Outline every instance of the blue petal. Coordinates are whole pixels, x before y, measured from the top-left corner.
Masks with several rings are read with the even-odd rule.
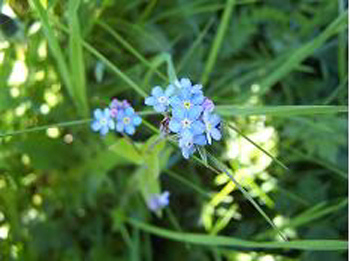
[[[176,108],[174,108],[172,112],[172,116],[177,119],[183,119],[186,115],[187,114],[185,109],[184,109],[180,107]]]
[[[184,88],[190,88],[192,86],[191,81],[187,78],[182,78],[180,81],[181,87]]]
[[[209,145],[213,144],[212,143],[212,138],[209,132],[207,132],[206,135],[207,140]]]
[[[216,128],[212,128],[214,129],[211,129],[210,133],[213,138],[213,139],[217,140],[217,141],[221,139],[222,135],[220,131]]]
[[[191,89],[188,87],[184,87],[183,89],[182,87],[180,94],[181,92],[181,98],[184,100],[190,100],[192,93],[191,94]]]
[[[180,131],[181,127],[181,123],[178,121],[174,119],[173,119],[171,120],[170,120],[169,124],[169,128],[172,132],[177,133]]]
[[[114,130],[115,126],[115,122],[111,119],[108,120],[108,125],[109,129]]]
[[[122,120],[124,118],[125,114],[125,110],[119,110],[117,116],[117,120]]]
[[[124,124],[121,122],[117,122],[116,129],[118,132],[122,133],[124,129]]]
[[[125,115],[130,116],[132,116],[134,113],[134,109],[131,107],[129,107],[125,109]]]
[[[94,116],[97,120],[98,119],[102,116],[102,110],[100,109],[96,109],[94,112]]]
[[[185,159],[189,159],[189,158],[195,151],[195,147],[193,146],[189,148],[182,148],[182,154]]]
[[[142,120],[142,118],[140,116],[136,115],[133,117],[133,125],[137,126],[141,124]]]
[[[206,145],[207,141],[205,135],[198,135],[194,137],[194,142],[195,144],[203,146]]]
[[[102,126],[100,130],[100,134],[104,136],[108,133],[109,129],[108,126],[104,125],[105,126]]]
[[[110,117],[110,112],[109,108],[105,108],[103,112],[104,117],[107,119]]]
[[[189,118],[193,120],[198,119],[200,115],[203,110],[203,107],[201,106],[194,106],[189,110],[188,114]]]
[[[194,136],[195,135],[202,134],[205,130],[205,125],[200,121],[196,121],[192,122],[191,126],[191,130]]]
[[[95,121],[94,121],[91,125],[92,130],[96,132],[101,128],[101,125],[99,121],[97,120]]]
[[[193,95],[192,100],[193,104],[199,105],[197,104],[202,104],[204,100],[204,97],[201,91],[199,92],[201,93],[195,93],[197,94]]]
[[[155,98],[152,96],[148,97],[145,99],[145,104],[149,106],[154,106],[156,103],[156,98]]]
[[[165,112],[166,110],[166,106],[163,104],[158,104],[154,106],[154,110],[157,112]]]
[[[163,95],[163,91],[161,87],[159,86],[157,86],[153,88],[151,93],[152,93],[153,96],[158,97]]]
[[[166,96],[168,97],[172,95],[173,95],[173,94],[175,91],[175,87],[173,85],[169,85],[166,90],[165,93]]]
[[[211,126],[215,126],[219,124],[221,120],[219,116],[216,114],[212,114],[214,115],[210,115],[209,120],[209,122],[213,125]]]
[[[130,135],[133,135],[135,132],[135,128],[132,124],[128,124],[127,126],[126,124],[125,131],[126,133]]]
[[[180,106],[182,102],[181,103],[181,99],[177,96],[174,96],[170,98],[169,101],[171,106],[175,108],[176,107]]]

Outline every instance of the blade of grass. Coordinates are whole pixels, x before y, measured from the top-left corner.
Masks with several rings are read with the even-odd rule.
[[[281,231],[273,222],[268,216],[256,202],[249,194],[239,183],[228,170],[223,163],[222,163],[209,153],[208,152],[209,157],[217,168],[223,173],[225,173],[231,180],[244,196],[254,207],[276,232],[278,233],[282,240],[287,241],[287,239]]]
[[[89,112],[86,90],[85,69],[81,36],[80,27],[78,17],[78,9],[80,4],[80,0],[70,0],[68,4],[68,21],[70,33],[69,38],[70,63],[71,75],[75,76],[71,78],[73,91],[75,97],[73,97],[79,104],[79,108],[81,115],[87,116]]]
[[[286,228],[296,228],[309,223],[318,219],[323,218],[327,215],[334,213],[348,205],[348,201],[349,200],[345,199],[340,202],[341,203],[334,204],[330,206],[326,206],[320,209],[311,212],[308,210],[301,214],[296,217],[292,218],[288,223],[281,226],[280,229],[282,230]],[[266,237],[267,236],[275,234],[275,232],[270,230],[269,230],[265,232],[257,235],[255,239],[262,239]]]
[[[9,136],[21,135],[22,134],[34,132],[39,131],[47,130],[48,128],[57,127],[63,127],[79,125],[86,124],[90,122],[91,122],[92,119],[83,119],[79,120],[69,121],[64,122],[51,124],[47,125],[30,128],[23,130],[16,131],[5,133],[0,134],[0,138],[6,137]]]
[[[264,79],[260,83],[261,88],[258,92],[262,95],[266,93],[273,85],[282,79],[293,70],[304,60],[309,56],[315,52],[322,44],[332,36],[345,28],[347,23],[348,12],[346,11],[339,15],[323,32],[311,41],[302,46],[294,51],[286,61],[282,64],[274,71]]]
[[[141,62],[146,66],[152,69],[153,69],[153,65],[140,53],[129,43],[118,33],[105,23],[99,20],[98,19],[97,24],[100,26],[113,36],[121,45],[133,55]],[[164,74],[157,70],[154,70],[155,73],[164,80],[167,80],[167,78]]]
[[[49,47],[55,60],[57,64],[59,72],[61,76],[68,93],[73,100],[73,101],[77,103],[77,100],[74,99],[76,95],[75,94],[71,80],[69,70],[65,60],[64,56],[54,32],[50,24],[48,14],[48,10],[45,10],[39,0],[30,1],[33,5],[38,14],[40,19],[43,26],[43,30],[48,42]],[[76,103],[77,107],[80,105]]]
[[[233,247],[253,249],[297,249],[301,250],[324,251],[333,251],[348,250],[348,242],[340,240],[301,240],[282,242],[260,242],[248,241],[226,236],[217,236],[194,233],[181,233],[157,227],[137,220],[132,218],[127,218],[126,222],[133,226],[142,230],[160,237],[181,242],[186,242],[194,244],[227,247]]]
[[[201,82],[204,86],[206,84],[213,69],[220,49],[225,35],[226,30],[229,24],[233,9],[235,2],[235,0],[227,0],[220,24],[216,35],[212,46],[206,63],[202,77]]]
[[[261,115],[272,116],[287,117],[298,115],[306,115],[325,114],[344,113],[348,111],[347,106],[342,106],[320,105],[302,105],[268,106],[250,107],[238,106],[224,105],[216,106],[216,111],[222,116],[240,116]]]
[[[178,66],[176,66],[176,70],[180,73],[183,68],[183,67],[191,57],[193,53],[198,47],[199,45],[202,41],[204,37],[205,36],[212,25],[214,21],[214,19],[210,19],[202,31],[198,36],[189,49],[178,64]]]
[[[279,160],[263,148],[252,140],[247,136],[245,135],[238,129],[231,124],[226,124],[226,126],[238,133],[240,135],[249,142],[260,150],[269,157],[280,166],[286,170],[289,170],[287,166],[286,166]]]

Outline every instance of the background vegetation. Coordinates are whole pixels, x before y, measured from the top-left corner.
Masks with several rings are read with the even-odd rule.
[[[132,0],[72,0],[66,1],[48,0],[0,1],[2,9],[0,23],[0,129],[2,134],[0,156],[0,260],[265,260],[347,260],[347,213],[347,77],[347,1],[211,0]],[[157,126],[161,119],[159,115],[143,115],[145,122],[134,137],[137,149],[115,133],[103,139],[89,129],[89,118],[94,108],[107,106],[112,97],[129,100],[138,111],[144,111],[143,98],[156,85],[167,86],[170,58],[179,77],[187,77],[204,85],[204,93],[215,101],[218,113],[234,128],[226,128],[223,140],[209,150],[230,168],[234,176],[272,219],[290,241],[283,243],[259,213],[224,174],[216,174],[197,160],[185,161],[177,149],[164,141],[151,150],[147,149],[153,141]],[[150,186],[155,191],[170,190],[170,206],[159,216],[150,213],[144,201]],[[50,127],[36,127],[57,124]]]

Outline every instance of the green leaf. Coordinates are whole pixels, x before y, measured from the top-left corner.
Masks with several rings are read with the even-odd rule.
[[[140,151],[137,149],[136,144],[133,144],[132,141],[126,138],[120,138],[115,144],[110,147],[110,151],[111,150],[120,156],[135,164],[139,165],[143,163],[144,159]]]

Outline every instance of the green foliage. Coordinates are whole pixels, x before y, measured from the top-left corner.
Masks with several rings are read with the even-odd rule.
[[[344,1],[219,0],[171,1],[144,0],[50,1],[33,0],[29,1],[4,0],[0,4],[0,69],[0,260],[215,260],[346,260],[347,241],[347,147],[347,87],[346,34],[348,11]],[[155,85],[166,86],[178,77],[188,77],[195,82],[202,83],[206,95],[215,101],[217,113],[224,117],[223,140],[208,149],[199,151],[190,161],[184,161],[171,139],[162,139],[157,128],[162,118],[144,107],[144,99]],[[89,129],[91,108],[107,106],[112,97],[129,100],[143,118],[143,124],[132,137],[112,135],[102,138]],[[146,208],[150,194],[170,191],[170,207],[153,214]],[[288,241],[281,241],[281,235],[287,237]],[[5,12],[11,7],[14,15]]]

